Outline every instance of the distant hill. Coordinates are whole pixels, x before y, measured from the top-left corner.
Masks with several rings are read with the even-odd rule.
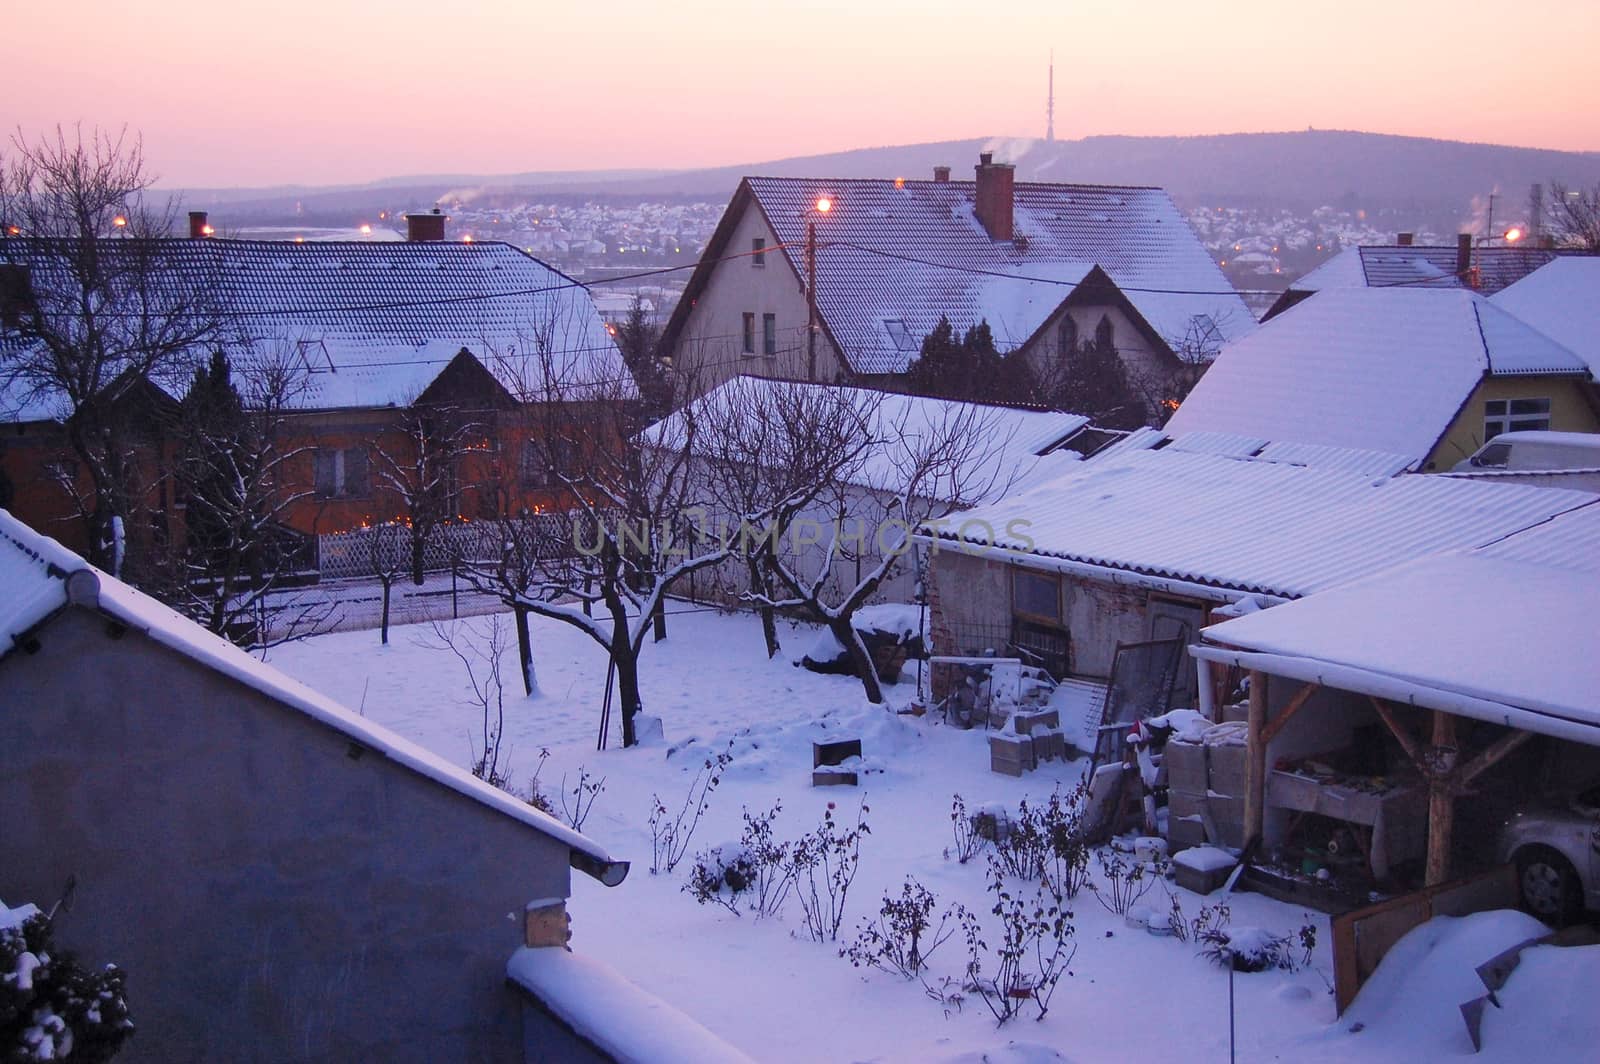
[[[1356,132],[1312,131],[1181,137],[1098,136],[1057,142],[1020,138],[951,141],[875,148],[696,170],[548,172],[493,176],[461,175],[388,179],[362,186],[244,190],[194,190],[184,193],[190,205],[227,204],[230,214],[265,217],[296,205],[305,213],[367,208],[373,204],[422,206],[449,194],[453,198],[521,199],[541,195],[722,200],[730,196],[742,175],[927,178],[935,165],[950,165],[956,178],[969,177],[980,150],[994,150],[997,160],[1016,163],[1018,180],[1160,185],[1183,201],[1306,208],[1339,203],[1424,210],[1464,210],[1473,198],[1497,191],[1520,202],[1532,183],[1555,180],[1586,187],[1600,184],[1600,152],[1569,152]]]

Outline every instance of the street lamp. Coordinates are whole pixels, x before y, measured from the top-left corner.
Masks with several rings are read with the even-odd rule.
[[[805,257],[808,312],[807,356],[807,380],[813,383],[816,379],[816,336],[818,328],[816,294],[816,216],[826,214],[833,208],[832,198],[824,194],[817,197],[814,203],[802,212],[807,224]]]

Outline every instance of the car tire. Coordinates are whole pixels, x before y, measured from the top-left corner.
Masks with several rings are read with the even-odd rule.
[[[1530,846],[1518,852],[1516,860],[1519,893],[1524,908],[1542,921],[1558,927],[1568,925],[1582,915],[1582,887],[1570,862],[1556,850],[1543,846]]]

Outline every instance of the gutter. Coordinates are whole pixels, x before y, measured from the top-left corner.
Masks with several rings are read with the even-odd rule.
[[[1600,722],[1585,722],[1551,712],[1525,708],[1462,693],[1439,689],[1367,669],[1302,657],[1233,649],[1201,643],[1187,648],[1194,659],[1227,664],[1311,683],[1369,695],[1420,708],[1432,709],[1593,746],[1600,746]]]

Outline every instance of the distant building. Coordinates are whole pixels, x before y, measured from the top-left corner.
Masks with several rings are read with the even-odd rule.
[[[1109,340],[1139,382],[1162,382],[1209,358],[1221,344],[1249,333],[1255,320],[1162,189],[1014,182],[1012,168],[983,155],[972,181],[952,181],[941,166],[932,181],[747,177],[741,182],[665,330],[662,347],[676,365],[696,373],[703,389],[740,374],[893,386],[919,354],[921,342],[944,315],[960,333],[986,319],[1001,353],[1019,354],[1045,370],[1086,340]],[[817,326],[813,355],[808,339],[807,240],[814,224]],[[831,201],[825,214],[815,208],[820,196]]]
[[[1409,234],[1401,234],[1401,242],[1391,246],[1363,246],[1344,249],[1291,284],[1262,317],[1264,323],[1318,291],[1356,287],[1465,288],[1490,296],[1557,258],[1586,253],[1521,245],[1476,246],[1473,235],[1462,233],[1456,245],[1417,245],[1409,242]]]
[[[1600,430],[1600,407],[1595,404],[1589,367],[1577,354],[1472,290],[1393,286],[1332,288],[1287,310],[1224,350],[1165,426],[1171,434],[1205,432],[1258,440],[1382,451],[1397,455],[1420,471],[1448,470],[1498,433],[1526,429],[1590,432]]]
[[[410,215],[411,241],[279,242],[200,238],[154,242],[158,265],[209,293],[222,326],[194,364],[219,347],[239,366],[251,358],[274,358],[304,380],[288,400],[281,451],[295,453],[285,491],[300,496],[285,518],[301,534],[334,532],[403,515],[401,505],[375,470],[378,449],[404,460],[410,440],[399,426],[407,409],[419,404],[463,410],[474,427],[474,445],[454,476],[453,510],[464,518],[554,505],[562,492],[539,448],[540,404],[571,400],[589,388],[629,391],[632,379],[585,287],[505,243],[446,241],[443,214]],[[29,343],[25,313],[17,313],[0,330],[0,422],[9,426],[0,449],[0,469],[11,486],[13,511],[30,524],[80,548],[85,546],[66,482],[84,483],[61,436],[67,407],[59,396],[33,388],[7,372]],[[133,535],[155,526],[176,537],[179,505],[168,482],[174,442],[153,417],[138,443],[149,486]],[[50,299],[52,249],[26,238],[0,238],[0,255],[10,300]],[[150,390],[170,409],[187,391],[192,365],[170,379],[149,381]],[[106,255],[143,254],[134,242],[109,239],[99,242]]]

